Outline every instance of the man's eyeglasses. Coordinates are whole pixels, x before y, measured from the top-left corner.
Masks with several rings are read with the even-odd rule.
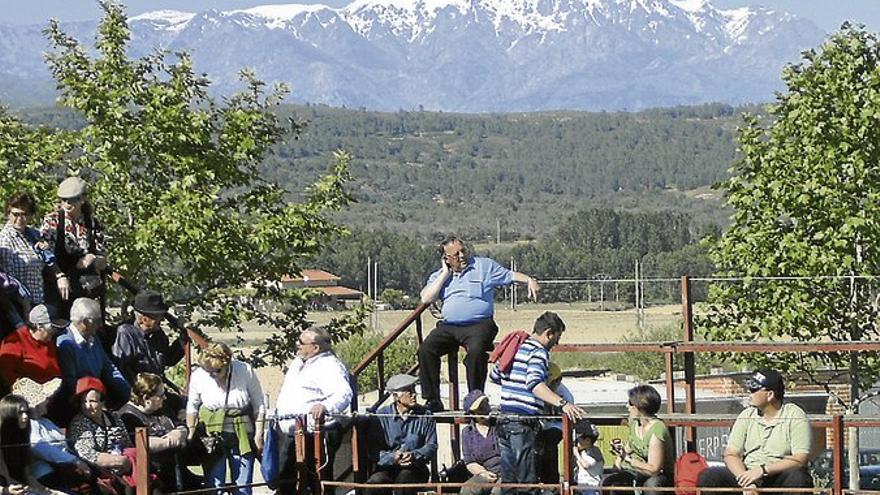
[[[748,389],[750,393],[755,393],[759,391],[765,390],[767,390],[762,387],[751,387]]]
[[[312,345],[317,345],[313,342],[303,342],[301,339],[297,341],[299,346]]]
[[[12,217],[17,218],[26,218],[30,216],[29,212],[12,210],[9,213]]]
[[[454,260],[467,258],[467,252],[465,249],[461,249],[455,253],[444,253],[443,256],[448,260],[454,261]]]

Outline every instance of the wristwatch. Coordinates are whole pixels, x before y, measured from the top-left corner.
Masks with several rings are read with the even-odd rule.
[[[559,403],[557,407],[561,408],[568,404],[568,401],[563,398],[562,398]]]

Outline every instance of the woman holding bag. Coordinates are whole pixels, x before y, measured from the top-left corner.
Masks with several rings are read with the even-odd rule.
[[[222,343],[211,343],[200,354],[199,367],[193,371],[189,387],[187,409],[187,422],[190,442],[202,442],[208,451],[203,464],[207,484],[212,487],[220,487],[226,483],[226,473],[228,464],[234,485],[249,485],[253,479],[254,461],[258,452],[263,446],[263,430],[265,411],[262,388],[256,375],[249,365],[233,358],[229,347]],[[250,487],[234,490],[238,495],[250,495],[252,491]]]

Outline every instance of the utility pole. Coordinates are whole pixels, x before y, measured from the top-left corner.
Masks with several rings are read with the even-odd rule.
[[[500,245],[501,243],[501,235],[500,218],[496,218],[496,245]]]
[[[367,265],[367,273],[366,288],[367,298],[374,303],[376,302],[372,295],[372,262],[371,257],[368,256]],[[375,330],[374,321],[373,315],[371,313],[370,322],[370,326],[372,330]],[[374,304],[374,309],[372,313],[374,314],[376,310]]]

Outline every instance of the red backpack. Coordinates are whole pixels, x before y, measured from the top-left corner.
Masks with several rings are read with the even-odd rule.
[[[708,466],[707,461],[702,456],[695,452],[687,452],[677,459],[674,467],[675,471],[674,474],[676,491],[676,495],[696,495],[699,476]]]

